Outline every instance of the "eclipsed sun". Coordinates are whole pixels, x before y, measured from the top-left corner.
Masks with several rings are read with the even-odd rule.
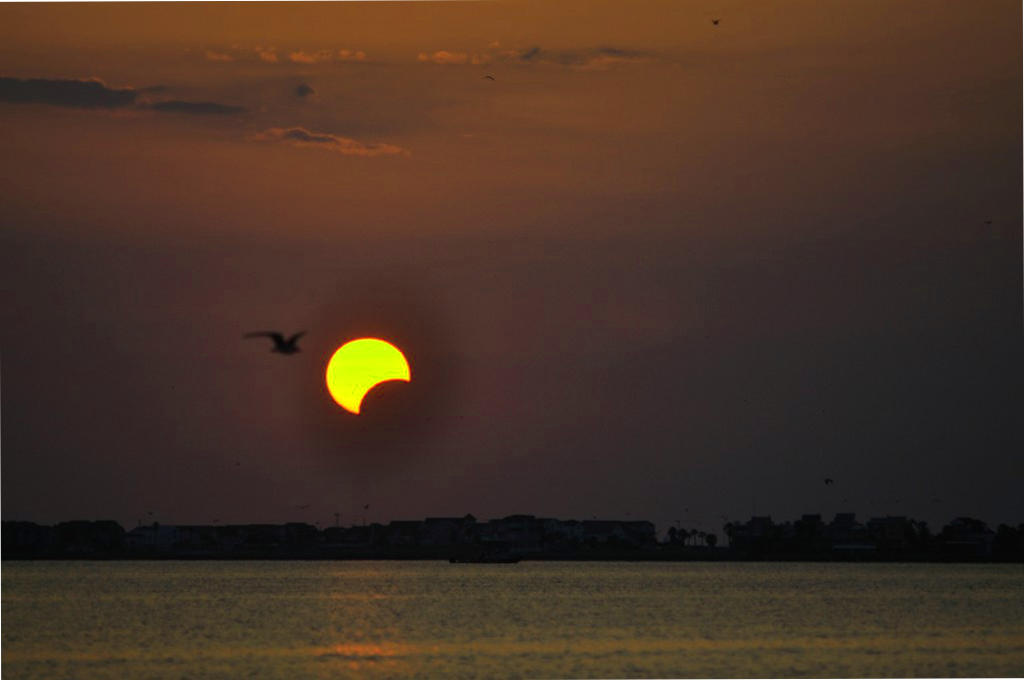
[[[383,382],[395,380],[410,382],[411,376],[409,364],[401,350],[386,341],[375,338],[362,338],[347,342],[335,351],[328,362],[325,376],[327,388],[332,398],[344,409],[354,414],[359,414],[362,402],[366,394],[377,385]]]

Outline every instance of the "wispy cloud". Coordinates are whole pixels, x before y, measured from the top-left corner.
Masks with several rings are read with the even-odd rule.
[[[366,55],[364,51],[360,50],[355,51],[347,49],[340,49],[337,54],[340,61],[350,61],[361,62],[366,60]]]
[[[295,146],[319,148],[345,155],[361,156],[368,157],[386,155],[410,155],[409,151],[396,145],[379,143],[366,143],[329,133],[313,132],[301,127],[271,128],[254,136],[256,141],[275,141],[289,143]]]
[[[335,48],[314,50],[296,49],[290,50],[271,45],[246,46],[234,44],[217,50],[209,49],[203,51],[203,58],[208,61],[217,62],[251,62],[255,59],[268,64],[292,63],[297,64],[317,64],[335,62],[367,62],[367,53],[362,50],[346,48],[334,49]]]
[[[234,57],[229,54],[209,50],[205,50],[204,56],[208,61],[227,62],[234,61]]]
[[[422,62],[429,62],[437,64],[465,64],[469,62],[470,57],[468,53],[443,50],[439,50],[432,53],[420,52],[417,59]]]
[[[582,50],[547,51],[534,48],[525,53],[520,59],[537,60],[543,63],[551,63],[581,69],[592,69],[603,70],[617,65],[639,63],[654,60],[654,54],[646,51],[624,49],[613,47],[599,47],[594,49]]]
[[[499,50],[500,45],[495,42],[490,45],[488,50],[476,53],[444,50],[432,52],[420,52],[417,57],[419,62],[447,65],[480,65],[492,63],[539,64],[560,66],[581,70],[606,70],[619,65],[651,61],[655,59],[655,53],[611,47],[602,47],[572,50],[547,50],[536,46],[523,49],[513,49]]]
[[[366,53],[361,50],[340,49],[336,51],[328,50],[322,50],[309,52],[303,51],[295,51],[290,53],[288,57],[291,62],[298,63],[309,64],[335,61],[358,62],[366,61]]]
[[[0,101],[15,103],[37,103],[57,106],[87,108],[118,108],[134,106],[139,92],[132,88],[111,88],[98,78],[80,79],[25,79],[6,77],[0,77]]]
[[[331,51],[324,50],[316,52],[312,52],[296,51],[289,54],[289,60],[295,63],[312,64],[331,60],[333,55]]]

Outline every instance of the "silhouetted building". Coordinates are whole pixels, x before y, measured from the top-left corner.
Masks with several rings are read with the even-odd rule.
[[[118,523],[111,520],[103,521],[74,521],[58,523],[54,528],[56,542],[60,545],[63,553],[78,556],[89,556],[99,554],[110,554],[118,551],[124,546],[125,532]]]
[[[422,544],[436,546],[451,546],[472,541],[476,534],[476,520],[471,514],[463,517],[429,517],[424,520],[420,533],[420,540]]]
[[[17,557],[49,554],[55,552],[58,546],[54,527],[39,525],[33,522],[15,521],[3,521],[2,546],[5,557]]]
[[[826,527],[826,534],[831,544],[831,549],[833,553],[854,559],[874,553],[877,549],[868,532],[867,527],[856,520],[855,513],[837,513],[832,522]]]
[[[657,545],[656,530],[652,522],[644,521],[588,520],[583,520],[582,525],[582,539],[584,543],[593,546],[634,547],[632,548],[651,547]]]
[[[968,517],[957,517],[943,528],[940,534],[943,551],[946,555],[965,557],[988,557],[992,555],[994,542],[996,534],[983,521]]]
[[[879,518],[873,518],[868,521],[867,528],[870,536],[880,550],[895,551],[905,550],[912,541],[915,532],[912,522],[903,516],[888,516]]]
[[[418,546],[420,543],[420,535],[423,524],[421,521],[407,521],[401,520],[391,522],[386,526],[385,533],[385,544],[392,546]]]

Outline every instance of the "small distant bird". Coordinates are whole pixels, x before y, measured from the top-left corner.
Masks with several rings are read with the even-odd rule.
[[[368,510],[370,506],[369,504],[365,504],[363,507],[364,510]]]
[[[993,221],[991,220],[985,220],[984,224],[989,226],[993,224]]]
[[[308,504],[304,504],[306,505],[301,505],[295,506],[298,508],[296,509],[304,510],[310,508],[308,507],[312,507]]]
[[[261,332],[253,332],[245,334],[242,338],[268,337],[272,339],[274,346],[271,351],[275,353],[279,353],[289,355],[297,353],[301,351],[297,345],[297,340],[307,333],[305,331],[297,333],[286,339],[281,333],[270,331],[263,331]]]
[[[488,74],[481,77],[484,79],[487,79],[493,81],[497,80],[496,79],[493,75]]]
[[[825,478],[824,481],[825,485],[832,485],[834,484],[834,480],[831,478]]]
[[[712,19],[712,21],[713,25],[718,26],[720,22],[720,19],[714,18],[716,19]]]

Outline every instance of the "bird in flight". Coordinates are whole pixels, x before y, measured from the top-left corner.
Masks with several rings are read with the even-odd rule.
[[[274,346],[271,351],[277,353],[288,355],[294,354],[301,351],[297,345],[298,339],[305,335],[306,331],[297,333],[286,339],[280,332],[266,331],[246,333],[242,338],[268,337],[272,339]]]
[[[830,485],[834,484],[834,480],[831,478],[825,478],[824,481],[825,485]]]
[[[487,79],[493,81],[497,80],[496,79],[493,75],[488,74],[481,77],[484,79]]]
[[[718,26],[720,22],[720,19],[714,18],[716,19],[712,19],[712,21],[713,25]]]

